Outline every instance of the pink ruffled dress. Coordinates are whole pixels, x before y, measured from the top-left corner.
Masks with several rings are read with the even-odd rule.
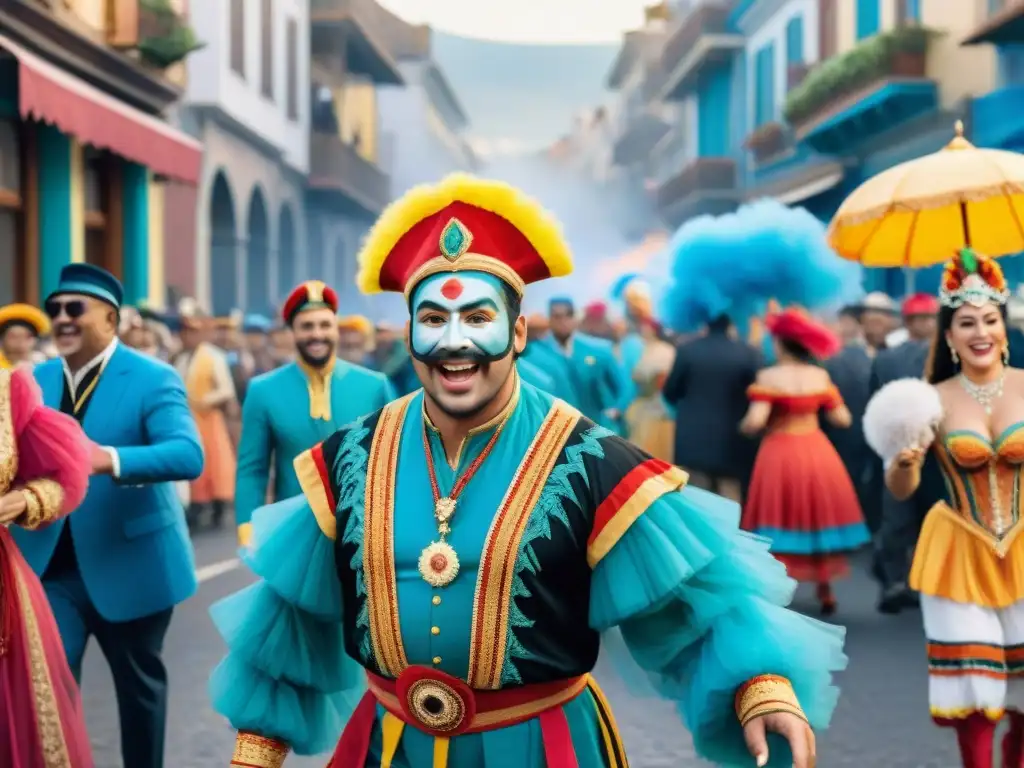
[[[41,582],[24,560],[6,526],[0,526],[0,765],[4,768],[94,768],[78,688],[67,663],[59,632]],[[30,373],[18,371],[0,371],[0,498],[11,491],[22,490],[29,501],[26,513],[12,524],[39,529],[78,507],[87,492],[91,464],[87,441],[76,421],[42,405],[40,393]]]

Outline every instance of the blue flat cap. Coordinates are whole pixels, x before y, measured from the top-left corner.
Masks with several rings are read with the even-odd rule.
[[[62,268],[57,288],[49,295],[48,299],[63,294],[79,294],[92,297],[110,304],[117,309],[121,309],[124,293],[122,284],[113,274],[97,266],[84,263],[73,263]]]

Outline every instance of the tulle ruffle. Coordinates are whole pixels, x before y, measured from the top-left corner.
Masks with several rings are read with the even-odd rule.
[[[244,559],[261,581],[216,603],[210,610],[214,621],[230,652],[211,675],[210,693],[215,710],[226,717],[235,729],[252,731],[287,742],[296,754],[312,756],[332,749],[365,686],[365,676],[360,665],[345,654],[341,618],[341,595],[335,567],[333,542],[323,535],[308,504],[301,496],[256,510],[253,516],[253,546]]]
[[[796,586],[769,552],[767,541],[738,529],[739,506],[699,489],[689,488],[660,498],[643,514],[595,569],[590,608],[591,625],[602,631],[618,625],[632,658],[645,670],[660,695],[676,701],[700,755],[722,766],[752,765],[734,709],[734,695],[739,686],[756,675],[775,674],[789,678],[813,727],[827,726],[839,694],[830,676],[846,666],[843,644],[845,630],[785,609]],[[786,745],[773,741],[769,766],[790,766],[793,760]]]
[[[81,504],[88,490],[91,462],[87,440],[78,422],[66,415],[42,405],[40,391],[34,379],[26,371],[18,370],[11,373],[10,382],[11,412],[16,436],[18,470],[15,487],[37,479],[52,479],[60,485],[63,492],[61,515],[67,514]]]

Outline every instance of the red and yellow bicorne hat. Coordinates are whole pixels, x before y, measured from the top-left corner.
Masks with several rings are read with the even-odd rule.
[[[426,277],[443,272],[478,271],[497,276],[522,296],[526,285],[549,278],[569,275],[572,271],[572,256],[557,221],[536,202],[509,185],[464,174],[452,174],[437,184],[416,187],[390,205],[383,213],[368,235],[359,256],[358,288],[365,293],[398,292],[409,297],[413,288]]]
[[[284,303],[282,310],[282,319],[286,325],[290,325],[296,316],[301,312],[315,309],[328,308],[336,313],[339,305],[338,297],[335,290],[318,280],[311,280],[302,283],[291,292]]]

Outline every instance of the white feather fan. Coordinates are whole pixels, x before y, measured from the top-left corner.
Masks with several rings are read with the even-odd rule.
[[[904,378],[886,384],[873,396],[867,405],[863,418],[863,430],[867,443],[882,459],[886,466],[903,450],[915,446],[926,447],[930,445],[943,415],[942,404],[937,390],[930,384],[918,378]]]

